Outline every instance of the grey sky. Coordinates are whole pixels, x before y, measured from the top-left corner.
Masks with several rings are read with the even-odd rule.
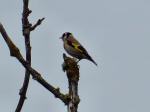
[[[36,29],[31,35],[32,51],[32,66],[41,73],[42,73],[44,78],[50,83],[60,88],[62,92],[67,92],[67,80],[65,75],[60,68],[63,61],[62,57],[62,53],[65,52],[63,48],[62,43],[59,39],[63,32],[68,31],[72,32],[77,39],[82,43],[89,53],[98,64],[98,67],[88,61],[84,60],[80,61],[80,72],[79,93],[81,101],[79,105],[79,112],[150,112],[150,92],[149,88],[150,82],[150,68],[149,70],[150,62],[150,54],[149,50],[150,46],[149,41],[150,43],[150,1],[146,0],[89,0],[78,0],[74,1],[68,0],[54,0],[56,1],[48,0],[30,0],[30,8],[33,12],[30,16],[30,22],[35,23],[38,18],[46,17],[43,24]],[[18,93],[23,81],[24,75],[24,69],[20,63],[16,59],[9,56],[9,51],[3,39],[0,37],[0,49],[1,53],[0,58],[1,63],[0,66],[0,107],[0,111],[5,112],[11,112],[15,110],[19,97]],[[23,112],[59,112],[66,111],[66,107],[59,99],[53,98],[55,97],[34,80],[31,80],[27,96],[28,98],[25,103],[23,108]],[[22,6],[22,0],[1,0],[0,21],[2,22],[12,39],[20,49],[21,53],[25,54],[24,45],[24,40],[22,36],[21,22]]]

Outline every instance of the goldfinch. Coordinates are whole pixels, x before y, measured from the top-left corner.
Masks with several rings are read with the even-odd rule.
[[[63,34],[60,38],[63,40],[64,48],[65,49],[67,53],[76,58],[80,60],[79,61],[82,59],[86,59],[92,62],[97,66],[97,64],[91,57],[83,46],[76,40],[72,34],[73,33],[67,32],[63,33]]]

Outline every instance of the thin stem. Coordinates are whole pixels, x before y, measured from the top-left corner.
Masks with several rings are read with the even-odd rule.
[[[23,7],[22,22],[22,29],[23,33],[22,31],[25,40],[26,56],[26,61],[27,61],[29,66],[31,66],[31,53],[30,38],[30,33],[29,28],[30,30],[30,24],[28,20],[28,17],[30,12],[28,8],[28,6],[29,0],[23,0]],[[21,88],[19,93],[20,97],[18,104],[16,108],[16,111],[14,112],[20,112],[22,108],[26,98],[27,89],[29,84],[30,74],[30,73],[26,68],[25,73],[24,81],[22,87],[23,88]],[[29,32],[26,32],[27,31]]]

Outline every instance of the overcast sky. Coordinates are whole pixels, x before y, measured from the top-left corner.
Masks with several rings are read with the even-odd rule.
[[[36,30],[31,33],[32,55],[32,66],[41,73],[48,82],[56,87],[60,87],[61,92],[67,93],[68,90],[67,79],[64,73],[61,68],[62,61],[63,63],[62,53],[64,53],[63,44],[59,38],[62,34],[64,32],[68,31],[73,33],[75,37],[79,40],[93,58],[98,64],[98,68],[92,63],[86,60],[79,61],[80,69],[79,94],[81,100],[78,111],[81,112],[150,112],[150,67],[150,51],[149,53],[150,45],[150,0],[70,0],[30,0],[30,9],[33,11],[29,18],[31,23],[35,23],[40,18],[44,17],[46,18],[40,26]],[[24,69],[20,63],[16,59],[9,56],[9,51],[3,39],[0,38],[0,95],[0,112],[14,112],[19,99],[19,89],[21,88],[24,77]],[[67,111],[66,106],[58,99],[57,99],[48,91],[38,83],[31,79],[28,90],[27,97],[22,112],[63,112]],[[1,0],[0,7],[0,20],[6,29],[11,38],[20,49],[21,53],[25,56],[24,39],[22,35],[21,16],[22,18],[22,0]]]

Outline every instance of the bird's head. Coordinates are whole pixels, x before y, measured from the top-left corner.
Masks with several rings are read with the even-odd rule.
[[[66,32],[64,33],[63,34],[60,38],[61,39],[64,41],[65,40],[69,37],[73,35],[69,32]]]

